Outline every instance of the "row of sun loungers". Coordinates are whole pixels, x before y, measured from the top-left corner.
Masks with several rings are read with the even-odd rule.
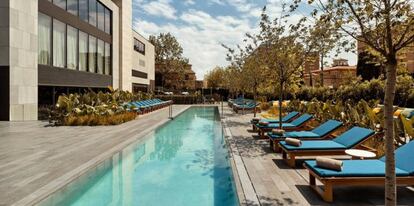
[[[252,120],[253,129],[258,132],[260,137],[269,139],[270,146],[277,152],[281,152],[284,160],[291,167],[296,167],[296,157],[306,157],[310,158],[318,156],[322,156],[345,155],[346,150],[354,148],[370,149],[364,147],[362,143],[377,135],[370,129],[354,126],[336,137],[332,134],[344,125],[342,122],[335,120],[329,120],[323,123],[311,130],[304,130],[306,124],[313,119],[312,115],[306,114],[299,115],[299,112],[291,112],[282,118],[282,128],[280,128],[278,120],[265,119],[261,120],[256,119]],[[383,185],[385,181],[385,157],[382,158],[373,160],[346,160],[342,161],[343,165],[341,171],[324,168],[318,166],[316,160],[308,160],[303,163],[304,167],[308,170],[310,179],[309,184],[326,202],[333,202],[333,187],[340,185]],[[414,164],[412,160],[414,159],[414,140],[396,150],[396,165],[397,183],[400,185],[414,185]],[[300,145],[292,145],[287,142],[285,138],[293,138],[300,141]],[[282,129],[286,131],[282,133],[269,132],[274,129]],[[324,185],[323,189],[316,185],[316,178]]]
[[[158,99],[149,99],[151,100],[146,100],[140,101],[130,102],[125,105],[129,108],[129,109],[134,110],[140,113],[146,113],[162,108],[166,107],[172,104],[174,102],[170,101],[165,101]]]
[[[246,111],[250,111],[255,109],[260,103],[258,103],[252,100],[240,98],[236,99],[227,101],[229,102],[229,106],[237,113],[241,110]]]

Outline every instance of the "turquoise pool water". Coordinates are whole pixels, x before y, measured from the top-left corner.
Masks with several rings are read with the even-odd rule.
[[[160,205],[165,206],[204,205],[227,206],[238,205],[238,202],[231,169],[228,158],[228,152],[224,141],[222,128],[219,117],[217,107],[192,107],[173,120],[158,129],[149,135],[144,142],[129,146],[114,156],[46,200],[42,205],[92,205],[134,205],[153,206]]]

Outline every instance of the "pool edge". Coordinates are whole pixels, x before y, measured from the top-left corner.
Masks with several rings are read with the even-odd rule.
[[[140,142],[144,140],[147,135],[151,132],[171,121],[171,119],[165,119],[152,126],[135,135],[130,137],[126,140],[112,147],[112,148],[74,169],[69,171],[62,176],[48,183],[42,187],[36,190],[25,197],[12,204],[12,206],[16,205],[36,205],[40,203],[51,195],[63,188],[70,183],[74,181],[90,170],[96,167],[104,161],[128,146],[134,143]],[[198,105],[188,105],[188,106],[178,111],[173,117],[174,119],[190,108]],[[165,110],[169,108],[165,108],[156,112],[160,112]]]
[[[230,161],[232,169],[233,176],[240,205],[261,205],[256,193],[255,189],[252,183],[249,175],[245,166],[242,158],[238,150],[236,143],[234,142],[232,134],[230,129],[227,125],[227,121],[226,112],[219,109],[220,116],[224,132],[224,138],[226,139],[229,155],[230,153]]]

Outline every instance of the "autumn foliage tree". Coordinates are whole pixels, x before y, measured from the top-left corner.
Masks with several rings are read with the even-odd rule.
[[[185,74],[185,68],[188,64],[188,59],[183,56],[183,49],[175,37],[170,33],[161,33],[157,36],[150,36],[149,41],[154,45],[155,49],[155,63],[157,66],[157,70],[162,76],[162,87],[166,86],[165,85],[167,75],[175,74],[175,78],[183,79]]]

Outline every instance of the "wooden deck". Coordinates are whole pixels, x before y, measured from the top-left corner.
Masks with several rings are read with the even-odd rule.
[[[342,187],[334,188],[334,200],[333,204],[325,203],[308,185],[309,176],[307,171],[298,163],[297,169],[291,169],[282,159],[281,155],[271,152],[268,141],[257,138],[257,133],[251,133],[251,125],[248,123],[254,114],[237,114],[231,111],[230,108],[226,108],[227,125],[230,129],[231,133],[241,155],[249,176],[261,205],[299,205],[303,206],[308,205],[384,205],[384,187]],[[398,205],[414,205],[414,189],[410,187],[398,187]],[[245,202],[244,205],[256,205],[249,202]],[[350,158],[343,156],[340,158]]]

